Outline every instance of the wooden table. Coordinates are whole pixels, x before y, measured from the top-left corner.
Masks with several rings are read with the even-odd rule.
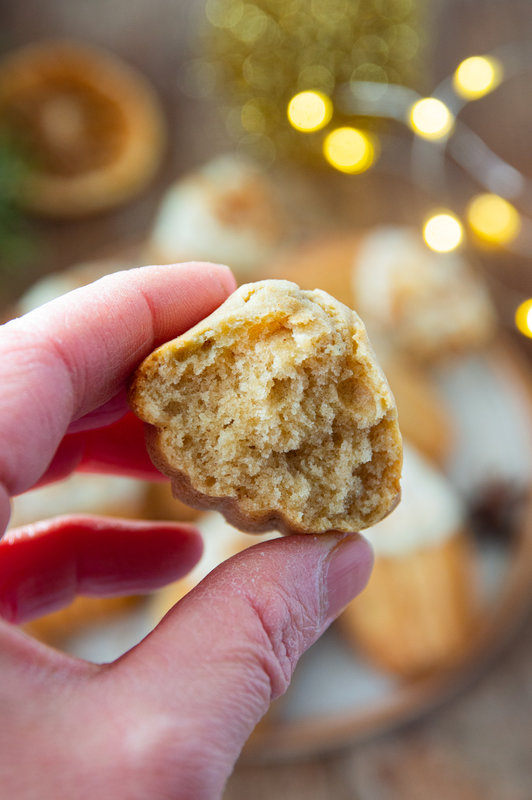
[[[225,800],[281,798],[288,800],[427,800],[531,800],[532,791],[532,616],[508,648],[470,687],[427,718],[397,732],[329,755],[303,762],[256,766],[239,764],[228,785]],[[194,50],[193,30],[203,5],[202,0],[138,0],[75,2],[68,0],[0,0],[2,51],[44,36],[70,35],[107,46],[143,70],[159,90],[166,109],[171,132],[170,147],[158,178],[141,197],[113,213],[74,223],[32,221],[30,226],[38,246],[33,256],[14,271],[2,273],[1,302],[10,302],[38,276],[140,239],[149,228],[165,186],[177,176],[232,146],[209,104],[185,94],[178,74]],[[427,81],[436,83],[466,56],[487,50],[496,43],[532,36],[532,3],[528,0],[514,0],[504,3],[485,0],[442,2],[431,4],[435,21]],[[468,121],[481,128],[490,144],[522,170],[532,175],[532,105],[522,83],[508,86],[497,121],[492,118],[489,106],[480,103],[468,111]],[[324,194],[349,219],[365,225],[383,218],[407,221],[419,199],[405,197],[405,187],[389,182],[384,193],[380,178],[369,176],[356,183],[330,179]],[[503,319],[511,325],[512,298],[532,294],[529,258],[479,256],[492,283]],[[530,342],[514,337],[524,352],[530,356]]]
[[[424,800],[434,797],[440,800],[529,800],[532,795],[532,763],[530,757],[532,738],[530,715],[532,704],[532,616],[516,639],[473,685],[425,719],[394,733],[354,746],[347,746],[340,752],[307,762],[254,766],[239,765],[229,783],[223,800],[286,798],[293,800]]]

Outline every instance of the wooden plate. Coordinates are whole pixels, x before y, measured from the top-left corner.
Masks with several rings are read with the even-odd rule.
[[[513,538],[496,543],[480,538],[475,547],[482,588],[482,613],[467,650],[453,666],[421,679],[406,681],[380,671],[349,645],[334,625],[301,660],[287,694],[277,702],[249,740],[242,759],[249,762],[281,761],[311,756],[389,731],[424,715],[469,685],[516,633],[532,603],[532,498],[527,494],[532,481],[532,391],[526,368],[507,343],[500,343],[487,354],[466,356],[435,369],[433,375],[451,412],[456,426],[456,443],[445,472],[467,499],[494,480],[520,490],[526,496]],[[111,661],[139,641],[149,630],[152,622],[142,610],[70,639],[64,649],[93,661]]]
[[[521,490],[525,498],[512,539],[496,543],[480,540],[475,545],[482,590],[482,612],[468,648],[452,666],[426,677],[408,681],[399,679],[378,670],[346,644],[335,629],[328,632],[301,660],[290,689],[254,733],[245,750],[244,759],[253,762],[288,760],[325,752],[395,729],[431,711],[462,690],[484,670],[519,629],[532,604],[532,496],[529,491],[532,480],[532,388],[526,366],[507,343],[500,342],[488,355],[476,355],[456,360],[435,370],[434,374],[456,422],[456,445],[447,466],[448,475],[465,497],[471,497],[486,484],[500,482]]]

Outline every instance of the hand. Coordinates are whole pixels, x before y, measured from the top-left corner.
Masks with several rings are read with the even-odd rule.
[[[298,658],[367,582],[372,560],[368,544],[355,535],[295,536],[254,546],[220,566],[178,604],[146,639],[111,665],[96,665],[62,654],[33,640],[9,622],[20,622],[70,602],[74,594],[121,594],[154,589],[187,573],[202,555],[200,535],[190,526],[84,517],[60,517],[6,534],[0,544],[0,613],[8,622],[0,621],[0,785],[5,798],[53,800],[58,798],[132,800],[197,800],[218,798],[245,741],[274,698],[285,691]],[[125,386],[132,371],[155,346],[187,329],[213,310],[235,287],[228,269],[213,265],[187,265],[144,268],[116,274],[64,296],[0,328],[0,530],[4,530],[9,518],[9,497],[78,469],[130,474],[153,479],[157,474],[146,454],[141,424],[127,412]]]

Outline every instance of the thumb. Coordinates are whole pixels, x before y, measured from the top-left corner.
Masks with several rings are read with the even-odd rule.
[[[170,786],[180,785],[180,798],[212,798],[221,796],[222,788],[245,742],[273,699],[285,692],[299,657],[320,635],[347,604],[364,588],[371,570],[372,554],[367,541],[357,535],[330,534],[318,536],[302,535],[273,540],[250,548],[221,565],[170,611],[152,634],[107,672],[107,679],[113,679],[115,700],[131,703],[135,697],[133,727],[135,748],[142,742],[143,760],[159,781],[165,775]],[[149,754],[144,753],[145,742],[150,742]]]

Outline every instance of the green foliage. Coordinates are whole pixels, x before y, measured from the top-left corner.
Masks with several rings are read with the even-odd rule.
[[[27,224],[22,213],[17,204],[17,199],[26,176],[26,170],[24,158],[16,146],[5,133],[0,138],[0,273],[4,276],[13,272],[17,267],[33,250],[33,245]]]

